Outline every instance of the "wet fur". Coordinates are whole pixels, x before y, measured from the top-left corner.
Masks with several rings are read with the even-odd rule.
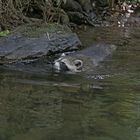
[[[56,60],[56,62],[62,62],[66,64],[68,67],[70,71],[79,72],[81,71],[94,70],[95,67],[108,56],[112,54],[112,53],[116,48],[116,46],[102,43],[98,43],[93,45],[92,46],[77,52],[69,54],[70,55],[62,56],[63,57],[59,58],[59,61]],[[84,63],[82,63],[82,66],[79,70],[79,68],[75,66],[74,61],[76,60],[80,60]]]

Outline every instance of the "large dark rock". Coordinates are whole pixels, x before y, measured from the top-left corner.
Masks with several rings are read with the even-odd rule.
[[[44,56],[48,56],[54,54],[67,51],[71,51],[77,49],[81,44],[81,43],[76,34],[69,31],[64,31],[57,29],[57,32],[56,30],[52,32],[44,30],[42,34],[41,35],[38,31],[39,36],[34,36],[30,37],[25,35],[25,34],[18,32],[17,31],[4,38],[0,38],[0,64],[11,63],[13,63],[19,61],[32,60],[37,59]],[[26,33],[25,31],[24,29],[24,33]]]

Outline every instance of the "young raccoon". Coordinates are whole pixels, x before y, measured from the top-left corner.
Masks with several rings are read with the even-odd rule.
[[[100,62],[102,61],[116,49],[116,46],[107,44],[99,43],[97,44],[95,44],[88,48],[84,49],[80,51],[75,52],[68,55],[64,55],[64,54],[58,59],[54,61],[54,68],[59,71],[65,71],[78,72],[85,71],[89,70],[89,71],[94,69],[99,63]]]

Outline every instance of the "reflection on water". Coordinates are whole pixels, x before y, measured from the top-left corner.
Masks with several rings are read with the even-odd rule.
[[[88,29],[85,31],[78,31],[79,36],[85,45],[89,45],[96,41],[103,41],[112,43],[118,46],[117,50],[110,59],[107,59],[102,65],[97,72],[88,74],[86,75],[81,73],[77,74],[66,74],[49,72],[46,74],[34,74],[16,71],[0,69],[0,140],[140,140],[140,66],[139,62],[140,58],[139,49],[140,39],[140,30],[136,29],[120,29],[99,28],[95,29]]]

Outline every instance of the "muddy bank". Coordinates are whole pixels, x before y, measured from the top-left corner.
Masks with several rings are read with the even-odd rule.
[[[51,0],[47,1],[29,0],[31,1],[25,0],[21,1],[17,0],[18,1],[11,0],[9,3],[8,0],[2,1],[0,0],[0,31],[7,30],[7,29],[12,30],[20,25],[22,25],[26,23],[37,23],[39,24],[40,22],[45,23],[57,23],[74,27],[78,25],[84,24],[92,26],[139,26],[139,16],[135,16],[139,13],[140,6],[140,2],[137,0],[133,1],[115,0]],[[128,18],[130,17],[135,17],[133,18]]]

